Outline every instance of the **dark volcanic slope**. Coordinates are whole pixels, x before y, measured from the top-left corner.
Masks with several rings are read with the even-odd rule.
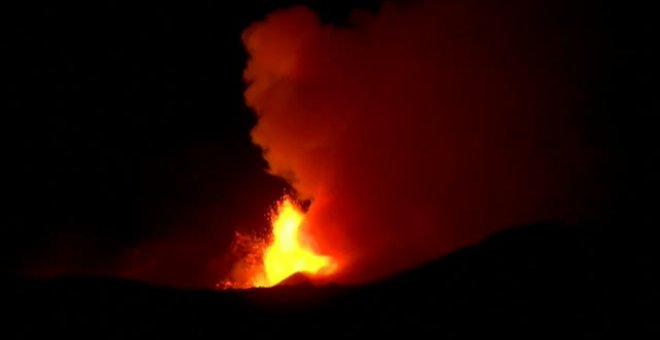
[[[110,279],[73,278],[50,281],[15,281],[5,291],[2,306],[8,316],[4,330],[12,337],[71,336],[78,335],[92,339],[107,338],[198,338],[219,339],[232,336],[243,338],[285,336],[312,338],[316,337],[362,335],[369,337],[396,334],[416,337],[427,334],[447,338],[477,336],[522,335],[533,339],[553,334],[564,337],[599,338],[612,335],[624,321],[615,314],[614,305],[622,298],[639,308],[644,304],[657,305],[657,290],[650,286],[637,294],[644,299],[634,299],[635,293],[628,292],[629,298],[619,290],[612,276],[616,262],[611,260],[605,229],[591,227],[570,228],[552,224],[540,224],[501,233],[477,245],[416,269],[369,286],[351,287],[301,285],[243,291],[184,291]],[[635,314],[635,327],[625,331],[644,332],[654,324],[653,318]]]

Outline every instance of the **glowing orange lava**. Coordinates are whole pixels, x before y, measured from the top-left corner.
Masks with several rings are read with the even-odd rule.
[[[276,285],[296,273],[302,273],[312,277],[324,276],[336,272],[337,264],[330,256],[318,254],[313,248],[313,238],[304,230],[305,213],[286,195],[278,204],[277,209],[271,213],[271,238],[267,243],[255,238],[242,238],[250,241],[248,259],[260,259],[255,262],[251,260],[238,262],[234,269],[236,275],[240,272],[239,276],[218,285],[227,288],[271,287]]]
[[[312,249],[309,235],[305,234],[302,228],[305,216],[301,209],[295,205],[291,199],[285,197],[280,203],[272,221],[272,241],[265,250],[263,256],[263,273],[253,280],[254,287],[269,287],[277,284],[296,273],[303,273],[313,275],[322,275],[331,273],[337,267],[331,257],[318,254]]]

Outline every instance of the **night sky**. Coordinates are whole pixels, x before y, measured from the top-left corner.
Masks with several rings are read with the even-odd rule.
[[[273,10],[302,3],[318,11],[323,21],[341,24],[353,8],[377,9],[380,1],[251,1],[154,2],[150,4],[125,1],[96,1],[73,5],[50,2],[0,10],[3,22],[1,83],[3,194],[1,240],[3,271],[12,275],[50,276],[60,274],[117,275],[182,286],[208,286],[228,265],[222,258],[236,230],[258,230],[265,226],[264,213],[288,186],[284,180],[267,175],[260,149],[250,141],[250,131],[257,120],[244,103],[242,74],[248,57],[241,41],[241,31]],[[658,108],[652,92],[651,12],[635,5],[593,1],[572,8],[569,0],[551,5],[558,26],[577,30],[588,66],[580,80],[587,85],[583,109],[590,129],[586,139],[610,161],[607,184],[613,194],[607,199],[606,218],[649,222],[655,207],[647,195],[654,192],[655,127],[649,121]]]

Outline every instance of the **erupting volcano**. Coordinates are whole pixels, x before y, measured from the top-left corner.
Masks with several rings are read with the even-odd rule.
[[[337,263],[333,258],[316,253],[314,249],[314,239],[305,231],[305,214],[291,197],[285,196],[277,203],[277,208],[271,211],[271,233],[269,241],[265,242],[257,237],[247,238],[243,245],[248,247],[248,253],[245,257],[253,260],[239,262],[235,271],[244,273],[242,277],[233,278],[222,285],[226,288],[273,287],[294,274],[300,273],[312,276],[323,276],[333,273],[337,267]]]
[[[426,0],[404,5],[386,1],[376,12],[355,11],[345,25],[328,24],[309,8],[295,7],[276,11],[245,29],[242,38],[249,58],[244,71],[246,104],[258,118],[251,132],[252,142],[262,149],[269,173],[286,180],[297,197],[312,202],[304,215],[285,199],[273,220],[273,239],[265,246],[262,238],[239,237],[238,242],[247,246],[231,275],[240,286],[271,286],[297,272],[333,274],[327,278],[337,283],[361,283],[376,280],[447,254],[508,227],[544,220],[574,221],[586,217],[598,196],[592,153],[585,143],[579,97],[582,84],[574,79],[570,48],[557,43],[569,38],[559,29],[531,29],[548,20],[546,12],[532,5],[486,7],[474,1],[452,2]],[[312,244],[323,252],[326,258],[312,251]]]

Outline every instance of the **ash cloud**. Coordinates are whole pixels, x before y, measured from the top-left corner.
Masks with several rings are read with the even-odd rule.
[[[384,3],[377,13],[356,10],[346,26],[323,24],[312,10],[300,6],[275,12],[244,30],[243,40],[250,57],[245,72],[245,100],[259,118],[252,132],[253,141],[263,149],[272,173],[289,181],[301,197],[312,201],[308,214],[307,226],[315,236],[319,251],[335,256],[343,265],[337,281],[360,283],[451,252],[504,228],[540,220],[553,219],[569,221],[590,215],[594,192],[593,160],[585,140],[581,75],[576,74],[581,58],[573,43],[578,39],[554,18],[551,6],[539,1],[518,1],[505,5],[487,1],[421,1],[402,4]]]

